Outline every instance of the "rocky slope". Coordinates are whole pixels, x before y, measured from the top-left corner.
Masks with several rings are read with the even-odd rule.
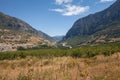
[[[100,12],[94,13],[96,14],[91,14],[87,16],[76,21],[72,27],[67,33],[63,40],[65,42],[67,42],[72,45],[78,45],[83,44],[94,43],[105,42],[109,42],[120,41],[120,0],[117,0],[115,3],[108,8]]]
[[[46,34],[40,31],[38,31],[30,26],[30,25],[21,20],[14,17],[9,16],[2,13],[0,13],[0,51],[8,51],[15,50],[19,47],[29,48],[34,47],[40,45],[48,45],[50,46],[54,44],[52,43],[48,40],[48,38],[52,38],[50,37]]]

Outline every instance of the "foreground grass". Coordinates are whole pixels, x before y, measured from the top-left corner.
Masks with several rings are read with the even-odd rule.
[[[78,48],[70,49],[47,49],[31,50],[27,50],[12,52],[4,52],[0,53],[0,80],[120,80],[120,42],[116,43],[115,43],[96,45],[91,45],[83,46]]]
[[[0,80],[120,80],[120,53],[117,53],[110,56],[105,56],[101,55],[90,58],[81,58],[63,57],[55,57],[43,59],[38,58],[34,57],[30,57],[30,56],[23,59],[18,59],[20,58],[13,60],[1,60],[0,63]]]

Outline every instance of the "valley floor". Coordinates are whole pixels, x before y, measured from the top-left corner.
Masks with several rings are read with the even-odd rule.
[[[39,59],[35,57],[27,57],[24,59],[16,58],[18,59],[12,60],[0,60],[0,80],[120,80],[120,53],[116,53],[110,56],[106,56],[100,55],[90,58],[81,58],[63,57],[53,57],[46,59]]]

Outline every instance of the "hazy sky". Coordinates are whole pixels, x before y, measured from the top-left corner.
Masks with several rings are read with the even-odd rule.
[[[51,36],[60,35],[65,35],[67,32],[72,26],[74,22],[78,19],[93,13],[103,10],[109,6],[117,0],[0,0],[0,12],[2,12],[4,13],[18,18],[21,19],[29,24],[33,27],[38,30],[40,30],[46,33]]]

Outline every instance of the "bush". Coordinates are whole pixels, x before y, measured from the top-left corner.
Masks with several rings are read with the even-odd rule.
[[[18,50],[27,50],[23,47],[21,46],[16,49]]]
[[[0,60],[9,59],[15,59],[19,57],[20,58],[27,58],[25,57],[30,56],[34,57],[34,56],[38,58],[48,58],[57,57],[70,56],[76,58],[81,57],[86,58],[84,57],[88,58],[93,57],[97,55],[102,55],[100,54],[107,56],[108,56],[114,53],[119,52],[120,52],[120,43],[112,43],[108,44],[104,44],[98,45],[89,46],[91,45],[87,46],[83,46],[78,48],[70,49],[59,49],[55,48],[51,49],[42,49],[28,50],[24,50],[22,47],[18,49],[22,49],[20,51],[10,52],[1,52],[0,55]]]

